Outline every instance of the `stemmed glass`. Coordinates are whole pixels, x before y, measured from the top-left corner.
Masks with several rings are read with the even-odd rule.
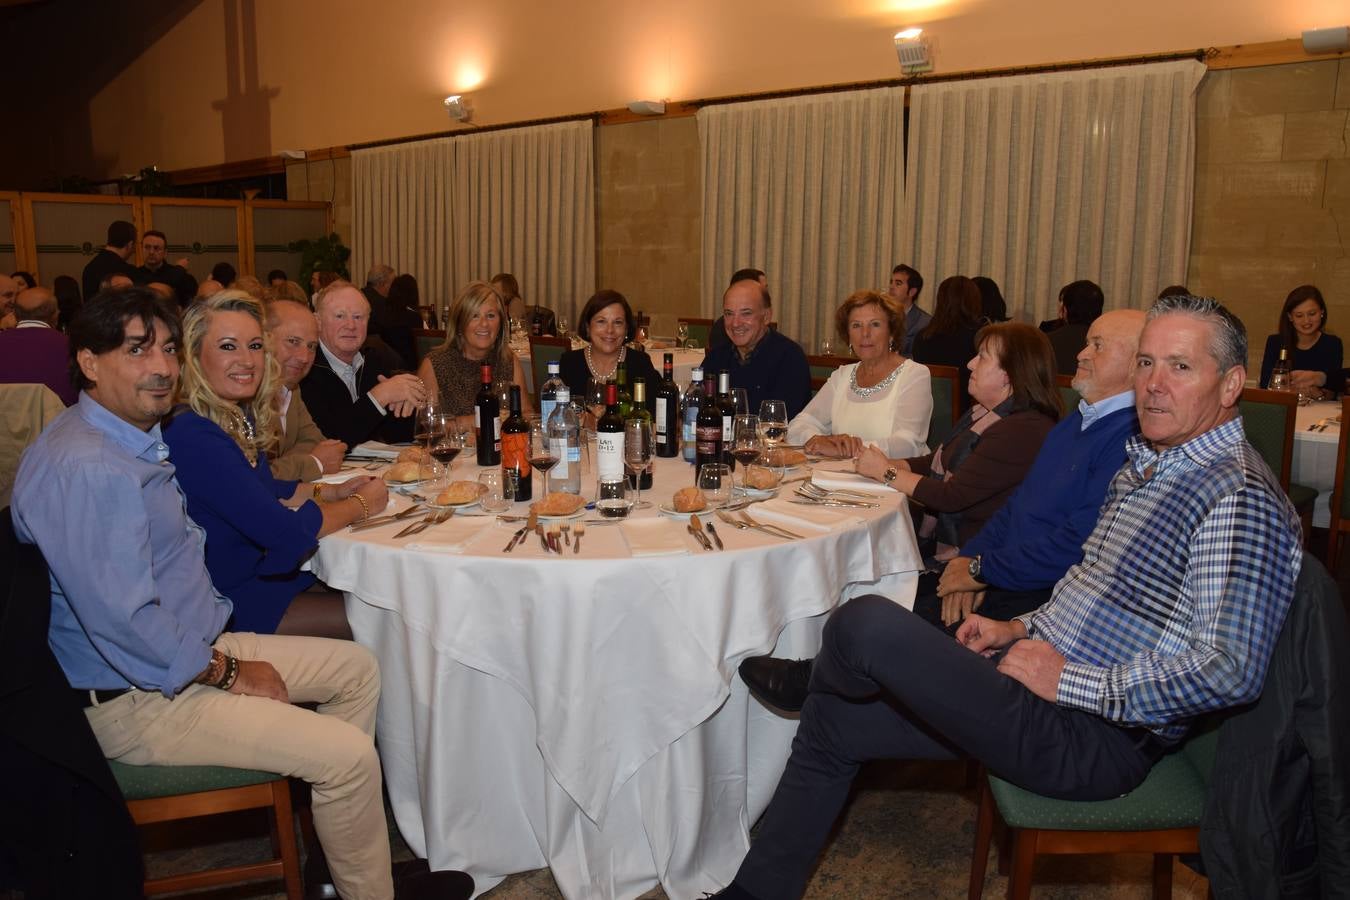
[[[424,444],[429,450],[431,433],[434,424],[439,422],[440,411],[435,397],[428,396],[427,400],[417,409],[416,415],[414,437],[415,443]]]
[[[736,415],[733,421],[733,428],[731,454],[742,467],[742,492],[745,493],[749,487],[747,479],[748,467],[760,458],[763,450],[763,444],[760,432],[760,421],[758,416],[750,415]]]
[[[556,325],[558,336],[565,339],[568,337],[570,330],[570,322],[568,317],[564,315],[559,315],[556,320]]]
[[[652,462],[654,446],[652,423],[643,418],[635,417],[625,420],[624,455],[625,466],[637,491],[635,509],[650,509],[651,503],[641,499],[641,476]]]
[[[543,481],[540,487],[541,493],[548,493],[548,473],[559,462],[559,458],[553,452],[546,423],[535,419],[531,422],[530,433],[529,460],[531,467],[541,473]]]
[[[688,322],[678,321],[676,333],[678,341],[678,346],[683,349],[687,349],[687,345],[689,333],[689,327]]]
[[[442,486],[447,487],[450,481],[450,475],[454,460],[462,451],[464,444],[463,435],[456,425],[454,415],[441,415],[436,417],[431,429],[431,435],[428,439],[428,449],[431,456],[442,468]]]
[[[734,415],[750,415],[747,390],[744,388],[731,388],[731,394],[735,411]]]
[[[768,399],[761,402],[759,413],[759,428],[764,441],[767,456],[782,443],[786,440],[788,429],[788,422],[785,401]]]

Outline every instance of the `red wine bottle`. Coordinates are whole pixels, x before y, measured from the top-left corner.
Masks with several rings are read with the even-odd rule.
[[[673,379],[673,354],[665,353],[663,364],[663,380],[656,390],[654,398],[654,417],[655,449],[656,456],[664,458],[673,458],[679,455],[681,426],[680,413],[680,392]]]
[[[722,462],[722,438],[723,432],[722,411],[714,396],[714,379],[710,373],[704,380],[703,402],[700,406],[696,422],[696,473],[704,464]]]
[[[477,450],[477,462],[479,466],[499,465],[501,460],[500,403],[493,388],[492,369],[491,364],[486,363],[481,366],[481,385],[475,400],[475,415]]]
[[[521,388],[517,385],[510,385],[510,414],[501,427],[501,450],[503,479],[503,495],[505,499],[516,501],[527,501],[532,499],[532,469],[529,458],[530,444],[530,426],[521,413]]]
[[[624,494],[625,469],[624,464],[624,447],[625,437],[623,419],[620,414],[617,385],[611,383],[606,386],[606,410],[597,423],[597,462],[598,500],[622,498]]]

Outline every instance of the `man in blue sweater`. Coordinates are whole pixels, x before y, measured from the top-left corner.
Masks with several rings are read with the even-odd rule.
[[[937,626],[953,627],[974,609],[987,618],[1006,620],[1034,610],[1047,600],[1055,583],[1082,557],[1082,545],[1096,523],[1109,483],[1126,458],[1125,442],[1139,431],[1132,387],[1139,340],[1146,314],[1138,310],[1119,310],[1102,315],[1091,325],[1072,385],[1083,396],[1079,409],[1064,417],[1048,435],[1024,481],[1006,503],[962,549],[939,576],[921,575],[913,611]],[[740,668],[741,677],[759,700],[780,709],[797,712],[805,701],[811,661],[791,661],[764,656],[745,659]]]
[[[797,415],[810,400],[810,369],[804,352],[798,344],[769,327],[772,316],[771,298],[766,287],[757,278],[743,278],[733,282],[724,294],[724,319],[729,342],[710,348],[703,361],[705,376],[722,371],[730,372],[730,387],[746,389],[749,413],[757,414],[762,400],[775,399],[784,401],[789,419]]]

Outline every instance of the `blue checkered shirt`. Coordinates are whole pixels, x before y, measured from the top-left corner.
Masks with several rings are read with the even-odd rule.
[[[1300,526],[1290,502],[1262,458],[1246,441],[1240,417],[1159,454],[1139,435],[1127,443],[1127,462],[1113,479],[1096,526],[1085,543],[1083,561],[1069,569],[1044,607],[1020,618],[1031,637],[1048,641],[1067,659],[1057,687],[1057,702],[1125,725],[1146,727],[1171,742],[1186,734],[1187,720],[1203,712],[1245,703],[1259,696],[1272,652],[1292,599],[1301,561]]]

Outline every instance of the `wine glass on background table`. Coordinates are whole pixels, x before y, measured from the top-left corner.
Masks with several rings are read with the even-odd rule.
[[[568,338],[570,331],[570,321],[568,317],[564,315],[559,315],[556,320],[556,328],[559,337],[564,339]]]
[[[763,442],[760,432],[759,416],[737,414],[733,421],[733,429],[731,455],[742,467],[742,492],[748,491],[749,487],[747,479],[748,467],[760,459],[763,451]]]
[[[647,419],[635,416],[624,421],[624,461],[631,483],[638,488],[633,508],[640,509],[650,508],[651,503],[641,499],[642,479],[652,462],[654,451],[653,423]]]
[[[767,456],[786,440],[788,429],[788,420],[785,401],[769,399],[761,402],[759,413],[759,426],[761,435],[763,439]]]
[[[678,342],[678,347],[682,349],[688,349],[689,326],[687,322],[680,320],[677,324],[676,334]]]

